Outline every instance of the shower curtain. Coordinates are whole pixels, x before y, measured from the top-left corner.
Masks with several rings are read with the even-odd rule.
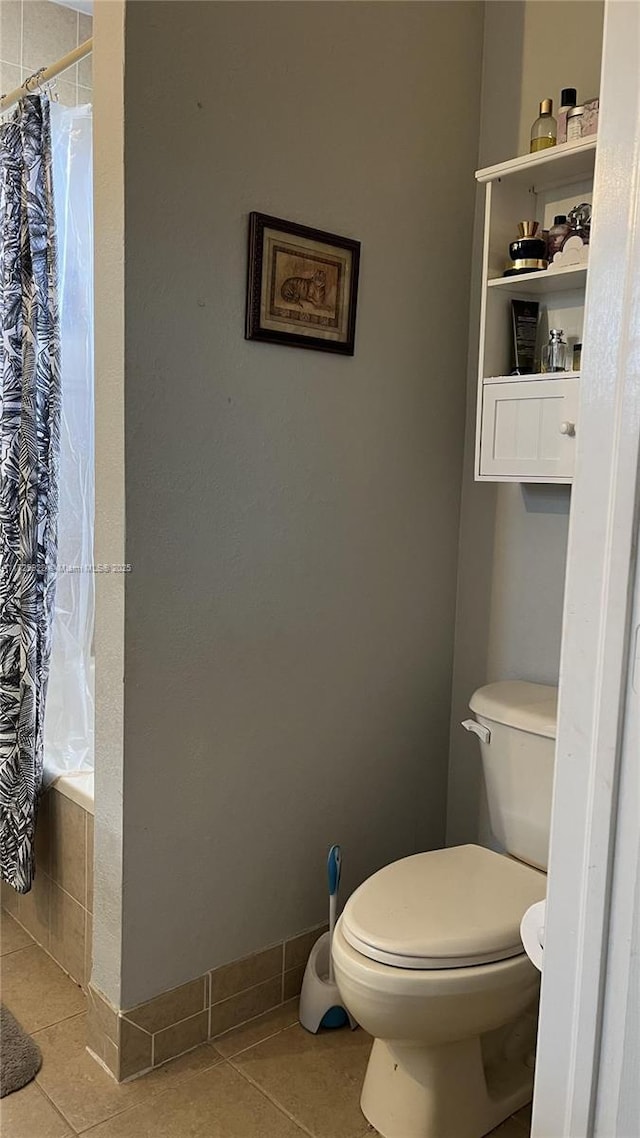
[[[22,894],[31,888],[34,865],[34,833],[43,766],[44,713],[50,653],[57,559],[58,465],[60,418],[60,333],[58,307],[49,101],[33,94],[22,100],[11,121],[0,127],[0,876]]]
[[[44,733],[44,785],[63,773],[92,769],[94,757],[93,635],[94,615],[93,535],[94,507],[93,294],[92,106],[88,104],[70,108],[54,102],[50,104],[55,224],[58,255],[58,288],[61,342],[62,395],[59,470],[58,571]]]

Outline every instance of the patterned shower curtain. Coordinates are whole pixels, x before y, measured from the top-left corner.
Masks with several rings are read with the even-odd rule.
[[[43,766],[43,730],[57,562],[57,492],[60,410],[60,341],[57,296],[49,102],[44,96],[32,95],[21,101],[11,121],[0,126],[0,876],[22,894],[30,890],[34,871],[34,833]]]

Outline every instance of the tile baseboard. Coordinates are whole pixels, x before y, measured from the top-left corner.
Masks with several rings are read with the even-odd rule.
[[[308,955],[317,938],[327,929],[325,923],[276,945],[220,967],[129,1010],[120,1010],[113,1007],[93,985],[88,984],[87,1045],[90,1052],[119,1082],[128,1081],[139,1076],[280,1006],[299,993]]]

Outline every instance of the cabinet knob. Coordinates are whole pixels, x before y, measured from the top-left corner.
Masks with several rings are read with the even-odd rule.
[[[563,421],[560,426],[560,433],[563,435],[573,437],[576,432],[575,423],[571,421]]]

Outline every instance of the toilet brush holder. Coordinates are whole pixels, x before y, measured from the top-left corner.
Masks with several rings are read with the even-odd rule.
[[[309,957],[304,975],[299,1008],[299,1017],[301,1025],[311,1033],[317,1033],[321,1027],[336,1028],[348,1023],[353,1031],[358,1025],[343,1004],[336,983],[329,979],[330,935],[327,931],[314,944]]]

